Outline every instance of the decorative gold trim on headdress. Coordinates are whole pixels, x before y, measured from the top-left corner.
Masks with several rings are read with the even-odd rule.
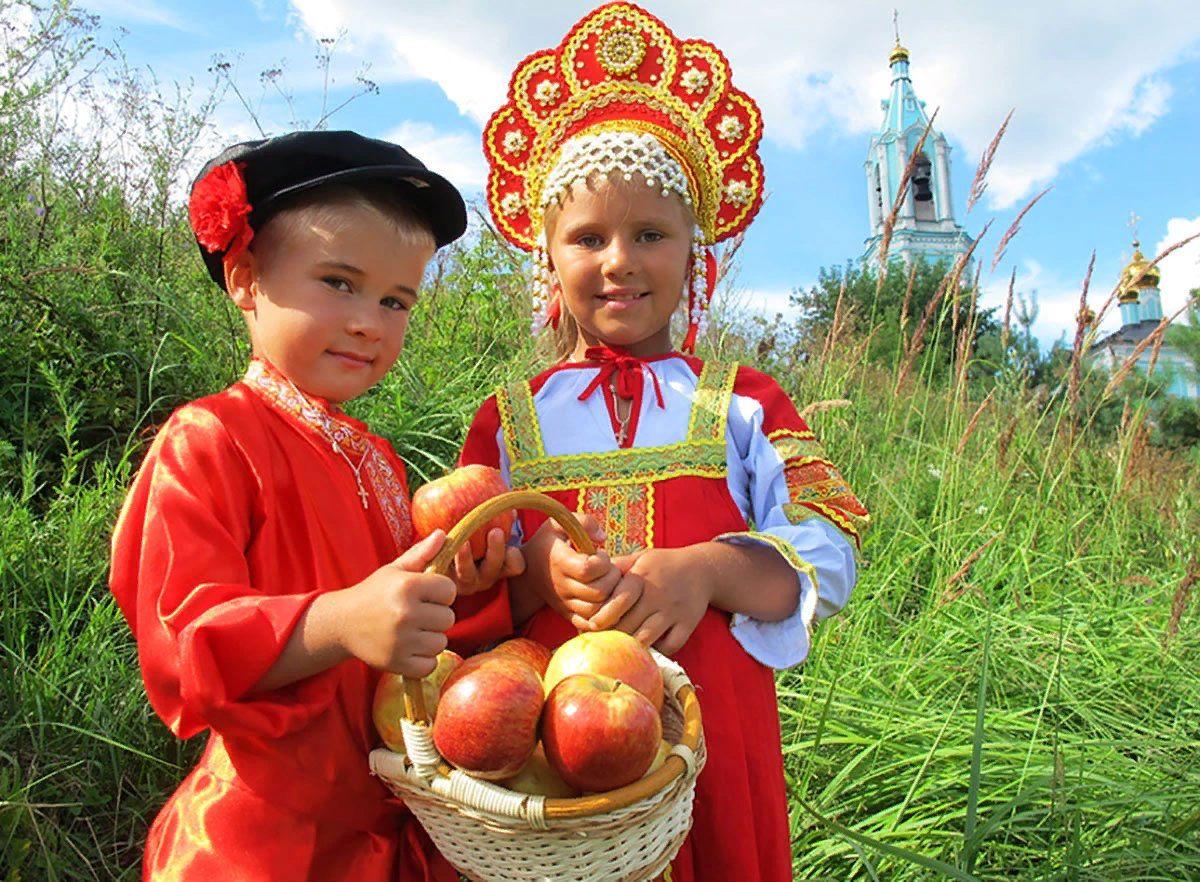
[[[711,244],[742,232],[763,201],[763,172],[757,149],[762,131],[761,115],[754,101],[731,85],[728,60],[712,45],[702,40],[680,41],[660,20],[632,3],[614,2],[596,9],[576,24],[557,48],[533,54],[518,66],[510,83],[508,102],[493,115],[484,131],[484,146],[490,169],[486,196],[498,227],[507,239],[525,250],[535,250],[542,234],[545,183],[568,141],[581,134],[616,129],[654,134],[685,172],[703,244]]]

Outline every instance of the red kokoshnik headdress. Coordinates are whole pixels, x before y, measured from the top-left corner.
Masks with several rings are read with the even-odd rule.
[[[484,149],[490,168],[486,199],[500,231],[511,243],[536,254],[539,276],[534,288],[548,284],[543,223],[543,208],[592,172],[640,172],[648,184],[678,195],[691,207],[697,221],[689,298],[689,332],[683,348],[691,352],[716,281],[716,264],[710,246],[743,232],[760,207],[763,193],[763,169],[757,150],[762,130],[761,114],[753,99],[732,86],[728,60],[706,40],[679,40],[659,19],[630,2],[613,2],[597,8],[576,24],[557,48],[533,54],[519,64],[511,79],[507,103],[492,116],[483,132]],[[557,322],[556,302],[546,320]]]

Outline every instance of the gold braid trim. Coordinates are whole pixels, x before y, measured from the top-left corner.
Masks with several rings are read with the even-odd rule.
[[[719,541],[735,538],[741,538],[753,540],[758,543],[766,544],[775,549],[795,571],[808,577],[811,581],[816,598],[819,599],[819,580],[815,567],[799,555],[793,546],[780,537],[768,533],[755,531],[742,531],[725,533],[715,537],[714,541]],[[811,641],[812,631],[812,622],[811,617],[805,624]],[[813,603],[812,608],[815,614],[817,604]]]

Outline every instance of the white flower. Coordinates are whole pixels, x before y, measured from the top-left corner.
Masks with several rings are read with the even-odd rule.
[[[550,79],[543,79],[537,86],[535,90],[535,98],[541,105],[549,105],[556,102],[561,92],[560,84]]]
[[[989,510],[988,506],[981,504],[975,509],[975,513],[979,515],[986,515]]]
[[[524,150],[527,144],[527,138],[523,132],[516,130],[511,130],[504,135],[503,144],[504,151],[510,154],[517,154]]]
[[[727,115],[720,120],[717,127],[717,131],[720,137],[726,141],[733,142],[741,138],[745,130],[741,121],[735,116],[731,115]]]
[[[709,78],[707,72],[694,68],[690,68],[681,75],[680,83],[683,88],[689,92],[695,94],[705,91],[709,84]]]
[[[728,183],[725,188],[725,197],[726,201],[733,205],[744,206],[750,202],[753,194],[750,186],[745,182],[741,180],[733,180]]]
[[[515,192],[509,192],[500,200],[500,208],[503,214],[508,217],[512,217],[518,214],[524,206],[524,200],[520,194]]]
[[[942,470],[930,464],[927,468],[928,472],[931,476],[937,480],[941,480],[943,476]]]

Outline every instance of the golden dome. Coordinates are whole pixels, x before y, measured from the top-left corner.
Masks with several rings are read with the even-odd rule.
[[[889,57],[889,64],[893,64],[899,61],[903,61],[907,62],[909,59],[909,54],[908,50],[897,42]]]
[[[1151,266],[1140,250],[1140,243],[1134,239],[1134,254],[1122,273],[1119,300],[1124,303],[1137,301],[1141,290],[1158,288],[1160,281],[1160,272],[1156,266]]]

